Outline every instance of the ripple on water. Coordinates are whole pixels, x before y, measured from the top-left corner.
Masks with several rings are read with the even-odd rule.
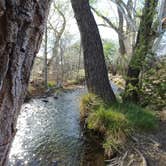
[[[24,105],[22,107],[21,113],[19,117],[17,126],[18,130],[10,152],[10,166],[23,166],[27,165],[34,166],[49,166],[58,164],[58,166],[78,166],[80,153],[82,147],[82,143],[80,135],[79,114],[79,101],[80,95],[86,91],[82,89],[77,90],[69,93],[65,93],[56,100],[52,97],[48,97],[48,102],[46,103],[41,100],[43,99],[35,99]]]

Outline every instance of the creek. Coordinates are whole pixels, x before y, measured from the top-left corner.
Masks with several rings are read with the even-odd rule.
[[[18,119],[17,126],[18,130],[12,145],[9,157],[9,166],[88,166],[96,165],[102,166],[104,161],[103,154],[103,150],[98,143],[94,143],[86,138],[83,133],[80,124],[80,120],[79,105],[81,96],[86,93],[85,88],[79,88],[68,92],[64,92],[56,99],[52,97],[33,99],[28,103],[25,103],[22,107],[21,112]],[[100,164],[95,164],[95,162],[98,163]],[[113,88],[116,90],[116,87]]]

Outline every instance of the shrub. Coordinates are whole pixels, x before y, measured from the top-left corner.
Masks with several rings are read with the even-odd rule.
[[[152,68],[151,65],[145,72],[143,75],[142,85],[141,98],[141,104],[145,106],[148,105],[152,105],[150,106],[157,110],[161,110],[165,108],[166,97],[166,93],[164,93],[166,90],[166,76],[165,72],[166,66],[166,58],[164,57],[159,60],[156,60],[155,65],[154,63]]]
[[[47,85],[49,87],[47,88],[51,88],[55,87],[56,83],[52,81],[49,81]]]

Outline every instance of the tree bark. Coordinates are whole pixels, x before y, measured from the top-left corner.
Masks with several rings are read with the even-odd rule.
[[[11,144],[14,136],[16,132],[16,122],[20,109],[25,97],[31,69],[33,62],[35,56],[39,49],[41,42],[50,3],[50,0],[38,0],[40,1],[32,0],[1,0],[0,3],[1,8],[0,9],[0,165],[3,166],[7,165],[8,156]]]
[[[131,59],[128,70],[126,84],[125,93],[123,97],[124,101],[137,103],[139,100],[139,87],[140,89],[139,82],[139,76],[142,68],[145,62],[146,56],[147,55],[151,45],[153,37],[151,36],[153,33],[152,29],[152,25],[155,14],[155,10],[157,5],[157,1],[155,0],[146,0],[145,3],[145,5],[143,9],[142,16],[138,33],[137,38],[136,45],[134,51],[134,53]]]
[[[48,67],[47,60],[48,60],[47,56],[48,52],[47,53],[48,48],[47,50],[48,46],[48,31],[47,26],[46,24],[45,33],[45,38],[44,53],[44,82],[46,90],[48,87]]]
[[[109,82],[107,69],[106,66],[104,56],[103,48],[98,28],[95,21],[94,17],[90,9],[89,2],[89,0],[71,0],[72,5],[80,32],[81,36],[81,39],[83,48],[84,58],[85,76],[88,89],[89,92],[95,94],[99,96],[106,102],[114,102],[116,101],[115,96]]]
[[[117,7],[118,14],[119,20],[119,25],[118,30],[123,34],[124,33],[123,30],[124,20],[123,19],[123,15],[119,8]],[[124,56],[126,54],[126,50],[124,42],[124,41],[118,34],[119,42],[119,51],[122,56]]]

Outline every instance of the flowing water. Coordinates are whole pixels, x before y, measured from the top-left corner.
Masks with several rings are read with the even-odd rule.
[[[82,95],[86,93],[86,91],[83,87],[75,90],[64,93],[61,94],[58,99],[51,97],[36,99],[31,100],[30,102],[23,105],[22,108],[21,113],[18,119],[17,128],[18,130],[16,135],[11,149],[10,156],[9,166],[81,166],[102,166],[104,162],[103,155],[103,151],[99,145],[92,143],[95,141],[88,141],[82,133],[80,125],[79,102]],[[116,90],[115,86],[113,90]],[[92,162],[93,164],[88,164]]]
[[[80,96],[86,91],[83,89],[78,89],[74,91],[62,94],[57,100],[52,97],[48,97],[47,99],[34,99],[27,104],[23,105],[18,121],[18,126],[17,124],[18,131],[12,146],[10,154],[10,166],[21,166],[25,165],[34,166],[48,166],[52,165],[65,166],[65,165],[78,166],[80,161],[80,156],[83,144],[81,130],[79,123],[79,104]]]

